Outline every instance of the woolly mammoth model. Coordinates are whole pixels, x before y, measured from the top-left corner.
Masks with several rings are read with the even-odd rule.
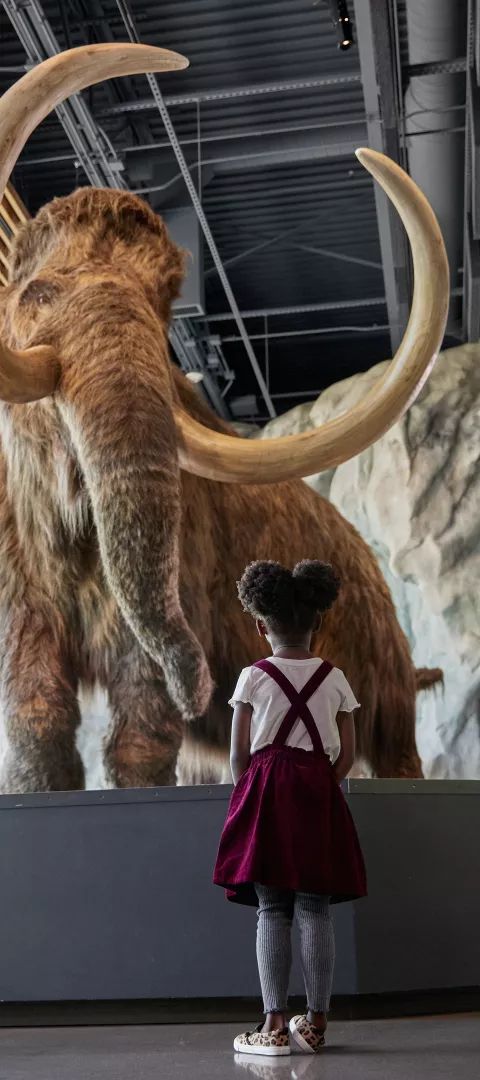
[[[360,158],[393,198],[409,231],[417,277],[410,327],[386,377],[361,404],[318,430],[266,443],[239,440],[202,405],[190,385],[169,364],[167,334],[170,305],[181,284],[182,258],[159,219],[145,204],[126,192],[85,189],[51,203],[20,231],[11,257],[10,283],[1,295],[0,418],[2,447],[0,489],[1,703],[8,743],[2,784],[4,790],[81,788],[85,779],[75,740],[79,720],[78,687],[98,681],[107,691],[113,717],[105,754],[110,782],[121,787],[172,783],[187,720],[191,721],[182,754],[182,776],[200,777],[203,757],[225,759],[228,736],[226,701],[238,670],[258,655],[258,641],[235,599],[235,580],[252,557],[273,558],[291,562],[316,556],[336,563],[344,582],[340,602],[326,620],[317,647],[344,670],[362,704],[358,749],[379,775],[420,775],[414,737],[416,674],[385,583],[370,550],[335,508],[295,479],[347,459],[377,439],[413,400],[432,364],[443,333],[448,293],[447,265],[437,223],[421,194],[397,166],[372,151],[361,151]],[[63,97],[105,77],[184,66],[183,58],[144,46],[106,45],[72,50],[30,71],[0,102],[0,178],[4,183],[30,131]]]

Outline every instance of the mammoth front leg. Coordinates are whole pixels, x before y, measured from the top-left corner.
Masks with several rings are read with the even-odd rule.
[[[1,660],[1,684],[2,708],[7,746],[0,775],[0,789],[5,793],[84,789],[84,770],[76,745],[76,731],[81,720],[76,693],[76,683],[65,657],[61,642],[44,617],[27,609],[15,615],[5,634],[6,647]]]
[[[135,645],[129,654],[119,663],[107,688],[112,714],[112,727],[105,744],[105,763],[108,780],[116,787],[148,787],[176,785],[176,763],[185,728],[185,723],[168,696],[162,674],[150,658]]]

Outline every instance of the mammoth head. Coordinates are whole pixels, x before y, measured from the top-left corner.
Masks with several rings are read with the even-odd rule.
[[[4,94],[0,102],[0,202],[10,174],[29,135],[48,113],[71,94],[106,78],[124,75],[181,69],[188,66],[188,61],[177,53],[141,45],[106,45],[82,47],[54,57],[35,68]],[[0,399],[14,403],[33,401],[52,394],[56,390],[61,372],[61,363],[54,346],[41,346],[20,350],[10,347],[6,343],[0,343]],[[42,262],[48,261],[47,276],[65,267],[68,223],[82,225],[82,209],[58,207],[28,227],[20,242],[13,270],[13,279],[20,284],[42,267]],[[154,215],[143,205],[143,215],[155,233]],[[49,281],[49,296],[59,295],[59,276],[55,282]],[[56,258],[52,248],[61,246],[63,240],[63,260]],[[46,303],[47,293],[38,288],[39,303]],[[88,216],[88,194],[83,209],[84,227]],[[136,202],[137,220],[142,216],[142,203]],[[20,321],[27,332],[28,317]],[[33,307],[34,291],[33,286],[29,296]],[[105,225],[109,207],[105,207]],[[162,231],[161,222],[157,231]]]
[[[147,205],[128,192],[85,188],[67,197],[56,199],[25,224],[17,235],[10,260],[10,284],[5,305],[5,325],[9,338],[22,348],[14,382],[11,368],[3,366],[0,377],[10,382],[0,385],[0,398],[15,403],[35,400],[61,391],[68,365],[65,344],[65,329],[88,290],[90,309],[95,308],[100,321],[105,310],[104,288],[111,294],[118,289],[118,303],[114,305],[119,331],[125,316],[125,294],[130,293],[132,298],[130,306],[147,302],[164,327],[169,323],[171,303],[179,293],[184,270],[183,253],[170,239],[162,221]],[[4,346],[6,358],[13,362],[15,353]],[[27,348],[35,339],[43,343],[37,347]]]

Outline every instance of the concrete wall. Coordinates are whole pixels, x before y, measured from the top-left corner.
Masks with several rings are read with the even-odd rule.
[[[42,794],[0,797],[0,849],[3,857],[0,896],[0,999],[9,1002],[187,997],[254,996],[258,994],[254,941],[255,911],[227,904],[221,890],[211,885],[211,873],[230,788],[214,787]],[[370,878],[370,899],[335,909],[338,950],[335,992],[341,994],[470,986],[480,983],[480,937],[478,933],[480,801],[480,782],[351,781],[348,797],[364,846]],[[291,993],[302,993],[298,959],[292,976]]]

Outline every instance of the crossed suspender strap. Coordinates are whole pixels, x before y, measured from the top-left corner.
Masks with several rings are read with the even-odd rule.
[[[268,660],[262,660],[255,663],[254,666],[264,671],[278,684],[292,705],[286,715],[272,744],[276,748],[284,746],[298,718],[302,719],[311,739],[314,750],[319,751],[324,750],[319,732],[307,702],[331,671],[333,666],[329,661],[323,661],[299,693],[282,670]]]

